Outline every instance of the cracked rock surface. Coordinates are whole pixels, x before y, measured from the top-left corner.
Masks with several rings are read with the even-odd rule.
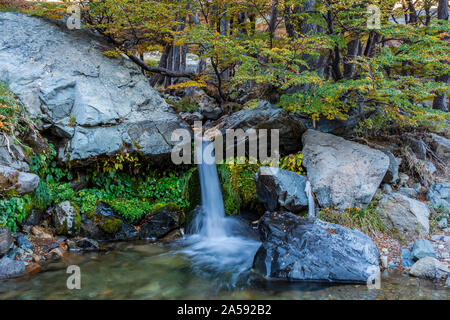
[[[74,160],[83,160],[103,155],[111,155],[118,152],[124,147],[131,151],[140,151],[145,156],[156,159],[169,153],[174,142],[170,140],[172,131],[182,126],[180,118],[149,84],[147,80],[138,67],[124,57],[112,58],[106,56],[102,53],[112,49],[104,39],[86,30],[69,30],[63,25],[17,13],[0,13],[0,80],[8,82],[11,90],[18,95],[33,118],[42,118],[41,129],[54,135],[59,142],[58,156],[61,161]]]

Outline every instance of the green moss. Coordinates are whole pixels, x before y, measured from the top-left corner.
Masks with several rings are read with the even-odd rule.
[[[380,215],[375,212],[378,202],[376,198],[369,205],[362,209],[357,207],[344,210],[345,211],[340,211],[329,208],[320,209],[319,215],[320,219],[332,223],[338,224],[353,229],[357,229],[366,234],[387,233],[393,236],[392,230],[389,230]]]
[[[96,214],[94,217],[94,222],[105,232],[111,234],[118,232],[122,225],[122,220],[118,218],[111,216],[105,216],[100,214]]]
[[[218,171],[219,177],[222,187],[222,192],[226,214],[230,215],[237,214],[242,209],[249,209],[260,213],[264,212],[262,206],[257,199],[256,192],[256,185],[254,179],[255,174],[258,171],[259,165],[255,164],[243,163],[245,164],[236,164],[232,165],[224,164],[218,165]]]
[[[176,102],[173,101],[169,99],[166,100],[168,104],[170,104],[174,110],[178,113],[187,112],[192,113],[198,110],[198,106],[192,98],[188,97],[183,97],[183,98]]]
[[[186,173],[185,178],[184,187],[182,193],[183,198],[189,202],[189,206],[185,209],[188,212],[192,211],[196,206],[201,204],[201,189],[198,171],[197,168],[192,168]]]

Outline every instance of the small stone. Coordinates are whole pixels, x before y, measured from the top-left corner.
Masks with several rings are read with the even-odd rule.
[[[32,251],[34,246],[33,245],[25,236],[21,235],[20,234],[17,238],[17,245],[24,250],[27,250]]]
[[[429,173],[427,174],[433,175],[437,170],[434,164],[430,161],[424,161],[424,166],[425,170]]]
[[[408,197],[412,198],[416,198],[418,196],[418,192],[414,189],[412,188],[402,187],[398,189],[398,192]]]
[[[420,192],[422,188],[422,185],[420,183],[417,183],[413,184],[412,188],[417,192]]]
[[[399,185],[401,186],[406,185],[407,181],[409,180],[409,176],[408,175],[404,173],[400,173],[399,176]]]
[[[26,267],[26,272],[28,275],[32,275],[36,274],[40,272],[42,268],[39,264],[35,263],[29,263]]]
[[[51,259],[55,260],[59,260],[64,256],[64,252],[61,248],[57,247],[59,248],[52,249],[48,254]]]
[[[394,269],[397,268],[397,264],[395,262],[391,261],[389,263],[389,267],[390,269]]]
[[[432,235],[430,238],[431,241],[436,242],[443,240],[445,236],[443,235]]]
[[[443,218],[440,220],[439,220],[438,224],[439,228],[444,229],[447,227],[448,223],[447,218],[443,217],[445,218]]]
[[[402,266],[406,268],[407,268],[411,267],[414,263],[412,259],[412,255],[411,251],[405,248],[401,249]]]
[[[412,252],[413,260],[416,261],[425,257],[434,257],[437,255],[436,254],[430,242],[430,241],[423,239],[419,239],[414,242],[414,244]]]
[[[31,230],[32,234],[37,237],[43,239],[53,239],[53,238],[52,234],[51,234],[43,228],[39,226],[34,226]]]
[[[392,188],[389,184],[384,184],[382,188],[384,193],[388,194],[391,193],[392,193],[393,189]]]

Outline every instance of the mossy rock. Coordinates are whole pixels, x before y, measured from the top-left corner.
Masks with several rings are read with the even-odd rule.
[[[115,215],[115,213],[111,207],[106,203],[99,201],[97,204],[96,209],[91,218],[99,228],[103,231],[108,234],[115,234],[121,229],[123,221]]]
[[[113,216],[105,216],[101,214],[95,214],[93,217],[94,222],[96,223],[101,230],[109,234],[114,234],[119,231],[122,225],[122,220]]]
[[[194,167],[187,172],[185,178],[185,186],[183,190],[183,197],[188,201],[190,205],[186,208],[186,212],[191,212],[197,205],[201,205],[201,189],[198,171],[198,169]]]
[[[81,216],[79,206],[73,202],[65,201],[56,206],[54,214],[52,215],[56,233],[60,235],[68,235],[72,236],[80,234],[81,226]],[[72,220],[70,228],[67,219],[68,219],[69,218]],[[68,212],[71,216],[66,216]]]
[[[265,211],[262,205],[257,199],[256,190],[256,185],[254,179],[254,177],[258,169],[258,165],[246,164],[241,165],[237,164],[232,166],[222,164],[217,166],[219,178],[222,188],[222,192],[226,215],[232,215],[236,214],[243,209],[247,209],[261,214]]]

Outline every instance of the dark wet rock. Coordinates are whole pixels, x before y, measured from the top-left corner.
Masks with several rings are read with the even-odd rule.
[[[30,214],[26,219],[23,224],[23,225],[28,226],[32,226],[39,225],[42,220],[44,217],[44,212],[40,210],[32,209]]]
[[[114,235],[113,240],[120,241],[136,240],[139,238],[139,234],[137,230],[131,225],[123,220],[121,227],[118,232]]]
[[[26,269],[25,264],[23,261],[19,261],[13,260],[7,257],[4,257],[0,259],[0,280],[7,279],[15,278],[23,276],[26,272]]]
[[[211,120],[218,120],[222,113],[222,109],[218,107],[208,106],[204,106],[206,107],[200,107],[199,109],[199,113],[201,114],[204,119]]]
[[[308,199],[305,193],[305,188],[307,180],[305,176],[297,174],[293,172],[271,167],[260,167],[255,178],[258,200],[264,204],[265,208],[269,211],[288,211],[297,213],[308,207]]]
[[[86,237],[97,240],[114,240],[121,241],[138,239],[138,234],[135,228],[116,214],[114,210],[107,204],[103,202],[99,202],[94,213],[90,218],[83,215],[81,222],[81,234]]]
[[[270,139],[270,129],[279,129],[279,145],[281,154],[287,154],[295,152],[301,149],[301,135],[305,132],[306,128],[301,122],[285,110],[276,107],[265,101],[261,101],[256,108],[241,110],[231,115],[220,124],[218,128],[224,135],[224,141],[226,141],[226,129],[241,129],[245,131],[251,128],[255,129],[257,133],[259,129],[268,129],[268,134]],[[236,147],[248,141],[248,137],[244,137],[243,139],[236,139],[235,146]],[[270,151],[270,147],[268,145],[268,151]]]
[[[389,165],[389,158],[382,152],[354,142],[348,141],[340,137],[310,129],[302,135],[303,147],[303,165],[307,170],[307,176],[312,185],[314,193],[321,207],[334,206],[341,210],[356,207],[363,207],[371,201],[384,177]]]
[[[448,182],[446,183],[438,183],[431,186],[427,194],[427,200],[433,208],[450,208],[450,183]]]
[[[389,166],[387,171],[383,179],[383,182],[388,183],[395,183],[397,182],[399,178],[398,173],[400,162],[400,160],[395,157],[392,153],[391,151],[384,149],[386,150],[380,150],[388,156],[389,160]]]
[[[166,205],[162,207],[157,209],[156,209],[151,212],[146,214],[139,226],[139,239],[158,239],[163,237],[168,234],[172,231],[180,227],[180,218],[181,214],[180,210],[177,206],[173,205]]]
[[[79,239],[75,239],[67,240],[66,242],[69,248],[74,251],[95,251],[100,250],[101,246],[98,242],[92,239],[86,238],[83,238]]]
[[[353,130],[360,121],[360,117],[358,117],[357,113],[350,110],[349,119],[345,120],[331,119],[333,120],[326,119],[325,117],[321,117],[318,121],[313,121],[310,117],[306,118],[299,116],[295,117],[308,129],[313,129],[325,133],[336,134],[334,135],[345,136],[353,134]]]
[[[0,227],[0,257],[1,257],[6,254],[9,250],[13,241],[9,229],[6,227]]]
[[[383,197],[378,204],[375,212],[382,217],[387,227],[391,229],[395,229],[400,235],[409,239],[412,239],[428,235],[429,231],[429,220],[430,212],[427,206],[423,203],[399,193],[393,193]]]
[[[431,244],[430,241],[423,239],[419,239],[414,242],[414,243],[412,251],[412,256],[414,261],[416,261],[420,259],[428,256],[432,257],[436,257],[436,253]]]
[[[358,231],[349,229],[338,225],[325,222],[318,219],[305,218],[299,217],[291,213],[268,213],[261,218],[259,226],[263,243],[256,253],[253,264],[253,270],[269,278],[293,280],[354,283],[366,283],[368,279],[379,273],[379,253],[375,245],[370,238]]]
[[[437,282],[443,278],[446,274],[450,272],[447,266],[435,258],[427,256],[419,260],[411,267],[410,274],[416,277],[422,278]]]

